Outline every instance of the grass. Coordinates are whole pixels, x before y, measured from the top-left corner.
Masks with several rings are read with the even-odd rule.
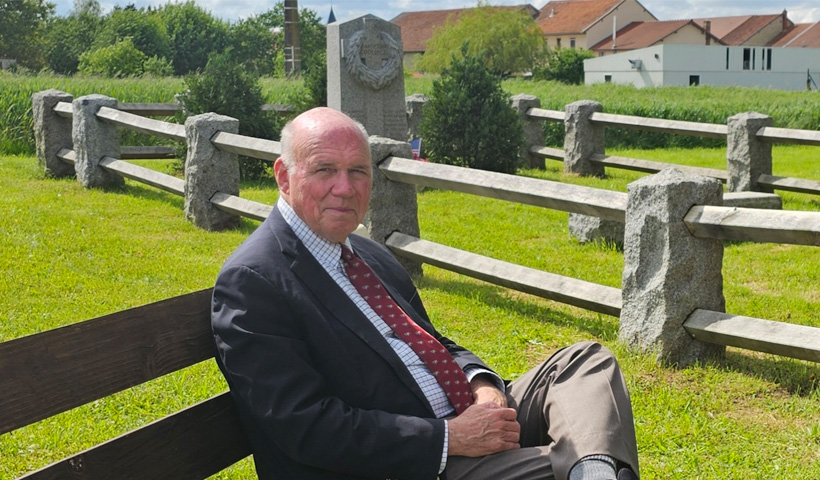
[[[445,334],[474,350],[507,377],[515,378],[559,347],[578,340],[597,339],[615,351],[621,362],[632,394],[644,479],[688,479],[765,478],[820,479],[820,393],[817,364],[731,349],[725,359],[683,369],[658,366],[651,356],[628,352],[617,340],[617,319],[501,288],[426,265],[419,287],[429,311]],[[0,156],[0,242],[0,342],[210,286],[221,264],[258,223],[245,219],[238,230],[216,234],[199,230],[183,219],[182,199],[130,181],[115,191],[84,190],[73,180],[44,179],[33,157]],[[437,190],[426,190],[418,196],[423,238],[506,260],[619,288],[623,263],[621,252],[610,248],[580,244],[569,237],[565,213]],[[198,365],[0,437],[0,478],[12,478],[117,435],[225,389],[225,384],[212,361]],[[820,259],[815,248],[760,244],[728,243],[724,263],[727,312],[820,326]],[[726,167],[722,150],[685,150],[621,151],[612,154],[718,168]],[[816,179],[815,150],[805,147],[775,147],[775,174]],[[604,180],[563,175],[558,162],[548,162],[548,170],[520,172],[535,177],[625,191],[626,184],[644,174],[614,170]],[[273,183],[264,180],[242,185],[242,197],[270,203],[277,197]],[[818,199],[807,195],[784,194],[785,209],[820,210]],[[253,478],[252,461],[246,460],[216,478]],[[166,170],[168,162],[145,162]]]

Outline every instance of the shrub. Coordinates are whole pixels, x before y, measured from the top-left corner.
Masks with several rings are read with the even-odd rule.
[[[80,73],[112,77],[119,77],[139,75],[143,72],[146,55],[135,47],[130,37],[126,37],[125,39],[118,41],[112,45],[84,53],[80,56],[79,69]]]
[[[174,73],[174,68],[172,64],[167,58],[154,56],[153,57],[146,59],[144,65],[144,74],[156,77],[161,77],[172,76]]]
[[[547,80],[553,80],[569,84],[580,84],[584,83],[584,73],[583,60],[595,57],[593,52],[584,49],[562,48],[550,51],[547,55],[547,64],[540,73],[542,77]]]
[[[304,83],[309,99],[310,105],[314,107],[321,106],[327,106],[327,80],[326,53],[322,52],[306,72],[304,76]]]
[[[257,76],[232,60],[228,52],[211,56],[202,74],[189,75],[185,79],[186,91],[177,97],[188,115],[193,115],[212,112],[236,118],[239,122],[239,134],[266,139],[278,139],[280,127],[276,118],[261,109],[264,102]],[[258,178],[266,174],[267,164],[262,160],[244,157],[240,157],[240,170],[243,178]]]
[[[462,58],[454,58],[450,68],[443,71],[442,77],[434,82],[430,99],[425,108],[425,116],[420,128],[428,156],[434,161],[454,165],[506,173],[515,173],[519,149],[523,142],[522,126],[517,114],[510,104],[500,85],[500,78],[492,75],[481,63],[478,56],[469,56],[464,48]]]

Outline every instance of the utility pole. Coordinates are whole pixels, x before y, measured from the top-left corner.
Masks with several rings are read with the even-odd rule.
[[[299,31],[299,23],[298,0],[284,0],[284,22],[285,44],[285,72],[287,76],[298,75],[301,69],[301,61]]]

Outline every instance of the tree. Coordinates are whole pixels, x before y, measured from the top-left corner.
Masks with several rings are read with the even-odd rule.
[[[112,45],[85,52],[80,56],[79,71],[84,74],[99,75],[110,77],[121,77],[139,75],[143,74],[145,62],[147,58],[145,54],[136,48],[130,37],[126,37]]]
[[[464,42],[470,42],[466,54],[480,57],[485,66],[492,72],[499,75],[504,75],[516,72],[529,71],[542,62],[546,50],[543,33],[535,22],[525,11],[506,8],[492,7],[480,2],[478,7],[463,13],[458,20],[448,19],[445,26],[435,30],[433,36],[428,42],[426,51],[417,64],[420,70],[435,73],[439,73],[449,66],[453,59],[462,56],[462,46]]]
[[[324,59],[319,57],[326,51],[326,29],[318,15],[315,11],[308,9],[301,9],[299,13],[299,26],[301,65],[303,71],[309,70],[315,66],[326,67]],[[284,48],[284,2],[278,2],[272,9],[259,15],[260,21],[274,33],[274,47],[280,50]]]
[[[231,25],[229,32],[229,50],[234,61],[241,64],[260,75],[272,75],[276,74],[275,63],[276,54],[274,40],[274,34],[269,26],[258,16],[253,16]]]
[[[429,102],[425,105],[425,114],[420,129],[429,157],[435,161],[447,164],[513,174],[517,166],[519,150],[523,142],[523,128],[517,114],[500,86],[500,78],[494,75],[483,66],[479,56],[470,56],[465,45],[460,56],[454,57],[450,67],[443,72],[442,77],[434,82]]]
[[[228,25],[215,17],[200,7],[194,1],[190,0],[182,4],[168,3],[155,12],[164,25],[168,36],[171,49],[171,58],[175,75],[183,75],[204,69],[211,53],[222,51],[228,43]]]
[[[131,38],[134,46],[148,57],[163,57],[167,59],[171,58],[171,45],[165,26],[158,16],[145,11],[137,10],[132,4],[120,9],[116,9],[104,19],[104,24],[93,44],[95,49],[113,45],[127,37]]]
[[[43,42],[43,34],[46,23],[54,14],[55,4],[48,3],[44,0],[2,0],[0,4],[0,58],[16,59],[19,65],[33,69],[39,69],[44,65]]]
[[[78,10],[75,2],[75,9],[68,17],[55,19],[49,22],[45,36],[45,49],[46,61],[49,68],[57,73],[70,75],[76,73],[78,69],[80,55],[89,50],[102,26],[102,18],[92,13],[94,9],[87,6],[87,10]]]
[[[584,69],[583,62],[585,59],[594,58],[594,53],[584,49],[561,48],[550,51],[547,57],[547,62],[541,74],[545,79],[558,81],[563,83],[574,84],[580,84],[584,82]]]

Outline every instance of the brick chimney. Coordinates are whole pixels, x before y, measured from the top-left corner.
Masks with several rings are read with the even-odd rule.
[[[705,43],[708,47],[711,43],[711,20],[704,20],[704,29],[706,34],[705,37]]]

